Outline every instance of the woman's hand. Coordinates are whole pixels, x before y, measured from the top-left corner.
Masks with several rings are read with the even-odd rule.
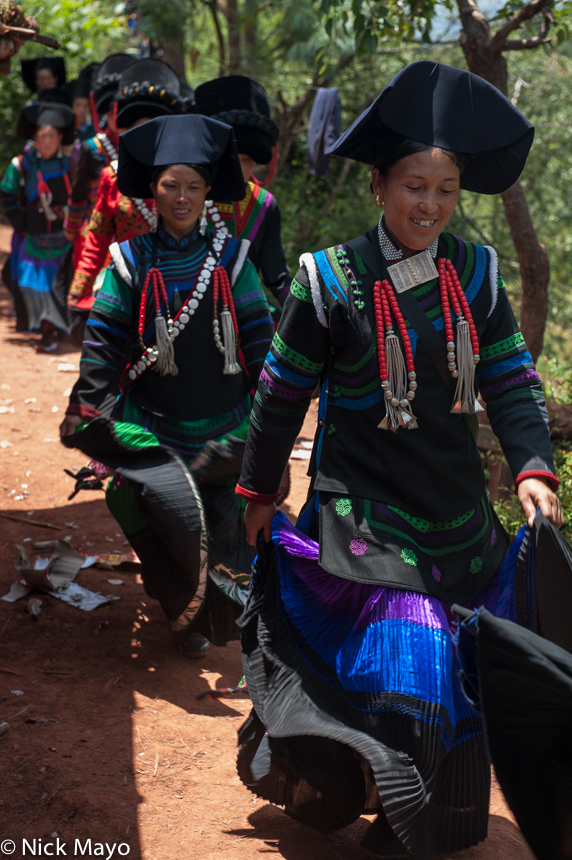
[[[74,434],[76,430],[81,424],[85,423],[85,419],[77,415],[67,414],[60,426],[60,439]]]
[[[66,300],[67,308],[71,310],[75,309],[76,306],[81,297],[82,296],[76,294],[68,293]]]
[[[247,533],[247,540],[250,545],[256,545],[258,534],[262,528],[263,534],[265,542],[270,542],[271,538],[271,527],[272,521],[276,513],[276,507],[275,503],[267,505],[261,505],[249,500],[246,507],[244,517],[244,522]]]
[[[558,497],[542,479],[530,478],[522,481],[518,487],[517,493],[529,526],[532,527],[536,513],[538,507],[542,513],[555,527],[559,528],[563,522],[561,506]]]

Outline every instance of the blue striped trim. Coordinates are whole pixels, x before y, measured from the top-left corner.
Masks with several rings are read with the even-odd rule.
[[[383,400],[383,392],[380,385],[378,390],[365,397],[354,400],[352,399],[339,397],[335,400],[335,406],[347,409],[353,411],[358,411],[367,409]]]
[[[299,375],[288,369],[277,360],[273,354],[269,352],[266,358],[266,364],[273,373],[281,379],[285,380],[306,389],[315,385],[315,380]]]
[[[507,372],[519,367],[526,369],[526,365],[533,366],[533,361],[530,352],[526,351],[502,362],[497,363],[487,367],[478,368],[478,378],[483,380],[502,375]]]
[[[348,305],[348,300],[346,294],[340,287],[337,279],[331,267],[325,251],[320,251],[314,254],[314,258],[318,266],[322,278],[330,293],[338,300],[342,298],[346,305]]]
[[[89,318],[87,324],[87,325],[91,327],[103,329],[112,333],[113,334],[126,340],[128,339],[130,333],[128,329],[123,329],[115,328],[103,321]]]
[[[273,323],[272,317],[268,316],[266,317],[255,320],[243,325],[239,325],[239,329],[241,332],[246,331],[261,325],[269,324]]]

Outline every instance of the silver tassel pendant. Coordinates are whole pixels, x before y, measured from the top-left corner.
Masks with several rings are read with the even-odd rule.
[[[474,414],[483,410],[476,396],[475,389],[475,363],[470,336],[469,323],[462,318],[457,321],[457,342],[456,347],[457,359],[458,379],[451,413],[458,414]]]
[[[222,328],[222,332],[224,347],[224,356],[225,360],[223,372],[224,375],[232,375],[240,373],[242,369],[237,360],[236,340],[232,316],[228,309],[223,309],[220,315]]]
[[[174,360],[174,345],[169,336],[167,324],[165,318],[159,313],[155,318],[156,347],[157,353],[157,359],[155,367],[156,371],[162,376],[171,375],[176,376],[179,372]]]
[[[407,398],[408,380],[405,364],[398,337],[390,331],[385,338],[385,347],[389,387],[384,392],[386,408],[386,416],[378,426],[381,429],[388,429],[394,432],[400,427],[407,429],[418,429],[417,421],[411,410],[411,404]]]
[[[203,208],[201,216],[199,231],[203,237],[206,233],[208,220],[207,222],[207,211],[206,204]]]

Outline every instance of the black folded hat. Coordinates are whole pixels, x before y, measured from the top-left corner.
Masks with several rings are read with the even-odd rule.
[[[123,133],[119,139],[119,151],[117,181],[119,191],[128,197],[148,198],[155,168],[175,164],[185,164],[208,167],[211,175],[209,198],[222,202],[231,202],[243,199],[246,191],[233,129],[228,125],[206,116],[188,115],[159,117]]]
[[[37,91],[36,80],[36,76],[39,71],[43,69],[49,69],[57,79],[57,85],[62,86],[66,80],[66,75],[65,62],[63,57],[43,57],[39,58],[26,60],[21,60],[21,70],[22,78],[29,89],[34,93]]]
[[[116,53],[107,57],[101,65],[92,73],[91,86],[95,105],[100,117],[111,110],[118,88],[121,75],[127,66],[131,65],[134,61],[133,57],[123,53]]]
[[[46,89],[38,91],[35,101],[38,102],[54,104],[63,104],[71,107],[72,103],[69,91],[66,84],[61,87]]]
[[[75,115],[72,109],[66,104],[38,101],[26,106],[21,110],[16,130],[17,135],[26,140],[33,138],[39,126],[49,125],[63,132],[62,145],[71,145],[75,138]]]
[[[89,78],[80,76],[78,78],[68,82],[62,88],[67,95],[71,104],[73,104],[73,100],[77,98],[84,98],[89,99],[91,88],[91,82]]]
[[[271,117],[268,97],[265,88],[255,80],[241,75],[232,75],[209,81],[199,86],[195,92],[195,111],[233,126],[239,152],[248,155],[258,164],[268,164],[272,157],[272,146],[277,142],[279,135],[279,128]]]
[[[373,165],[381,153],[401,136],[429,145],[463,154],[466,160],[460,186],[466,190],[489,194],[499,193],[510,187],[519,177],[524,167],[534,136],[534,127],[500,91],[483,79],[471,73],[432,61],[420,61],[404,68],[385,88],[375,101],[328,150],[328,154],[344,157]]]
[[[143,117],[154,118],[183,112],[185,102],[181,99],[180,82],[174,70],[169,64],[158,58],[145,58],[132,62],[124,71],[120,80],[116,99],[117,105],[116,121],[119,128],[128,128]]]
[[[102,64],[98,62],[92,62],[82,68],[78,74],[78,78],[83,78],[87,79],[90,84],[90,87]]]
[[[195,91],[191,86],[184,81],[180,81],[180,93],[181,101],[183,106],[182,111],[184,113],[195,113]]]

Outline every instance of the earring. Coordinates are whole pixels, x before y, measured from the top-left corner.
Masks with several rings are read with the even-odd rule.
[[[378,207],[380,207],[384,205],[384,201],[382,199],[380,203],[381,194],[377,194],[375,200],[376,198],[376,203]]]
[[[199,230],[200,233],[203,237],[206,233],[207,226],[206,207],[206,202],[202,211]]]

